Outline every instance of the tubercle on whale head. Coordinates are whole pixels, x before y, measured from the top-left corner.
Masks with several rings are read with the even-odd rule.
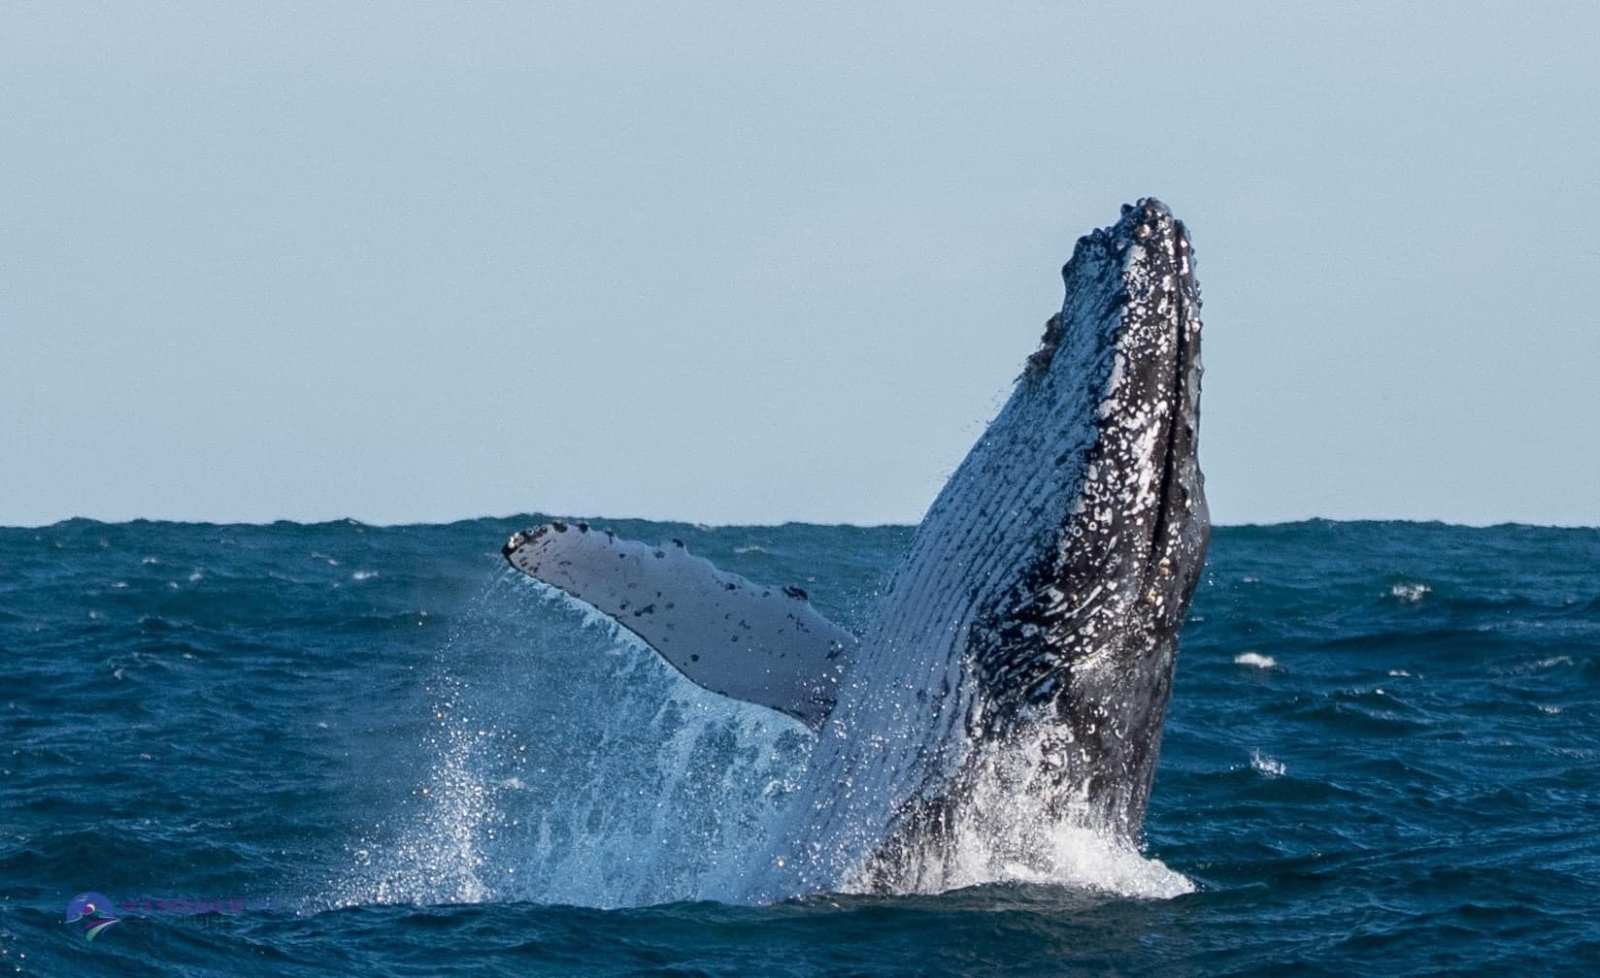
[[[1178,258],[1179,271],[1193,281],[1192,261],[1186,263],[1180,259],[1193,254],[1188,235],[1181,221],[1176,220],[1167,206],[1157,198],[1145,197],[1132,204],[1122,204],[1120,221],[1112,226],[1095,229],[1077,239],[1072,255],[1060,270],[1067,293],[1063,308],[1047,320],[1039,349],[1027,360],[1031,373],[1038,374],[1048,369],[1070,319],[1067,308],[1075,288],[1079,287],[1078,274],[1090,266],[1121,259],[1125,266],[1135,266],[1150,256],[1151,249]],[[1124,291],[1118,299],[1130,298]]]
[[[1155,477],[1120,489],[1132,499],[1121,515],[1134,524],[1136,537],[1148,529],[1143,600],[1154,605],[1152,618],[1161,627],[1175,632],[1181,625],[1209,540],[1209,517],[1198,459],[1202,326],[1193,247],[1187,229],[1159,199],[1146,198],[1123,212],[1124,223],[1131,220],[1134,243],[1123,252],[1123,275],[1128,288],[1128,304],[1117,346],[1120,368],[1100,407],[1104,446],[1126,448],[1133,468]],[[1109,433],[1119,427],[1134,435],[1120,440]],[[1148,414],[1135,409],[1134,405],[1149,406]]]
[[[1022,386],[1036,399],[1062,404],[1089,398],[1087,419],[1075,414],[1069,423],[1082,425],[1071,451],[1036,464],[1075,464],[1081,468],[1062,524],[1040,530],[1055,536],[1054,558],[1019,586],[1016,607],[1081,609],[1086,601],[1121,604],[1151,615],[1153,625],[1176,629],[1203,559],[1209,526],[1203,479],[1197,460],[1201,366],[1200,290],[1194,274],[1194,253],[1186,228],[1159,199],[1145,198],[1123,208],[1119,222],[1081,237],[1062,271],[1066,292],[1061,311],[1050,320],[1041,348],[1029,359]],[[1082,613],[1060,617],[1056,624],[1074,628]]]
[[[1086,263],[1086,251],[1097,251],[1116,265],[1119,280],[1113,300],[1121,312],[1101,341],[1109,346],[1111,366],[1098,402],[1078,495],[1062,531],[1057,588],[1085,591],[1096,584],[1138,585],[1130,595],[1158,627],[1177,629],[1203,558],[1209,527],[1203,479],[1197,460],[1201,371],[1200,290],[1194,274],[1194,251],[1186,228],[1159,199],[1144,198],[1134,205],[1124,205],[1119,223],[1082,238],[1063,274],[1068,294],[1062,316],[1066,321],[1076,294],[1084,289],[1076,265]],[[1064,328],[1093,328],[1092,322],[1068,321]],[[1058,365],[1069,372],[1075,364]]]

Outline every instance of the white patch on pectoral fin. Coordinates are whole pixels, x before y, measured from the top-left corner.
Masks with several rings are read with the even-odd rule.
[[[658,547],[624,539],[582,523],[553,522],[512,536],[502,551],[513,567],[600,610],[645,641],[692,682],[719,694],[773,708],[818,728],[834,705],[837,682],[858,639],[817,613],[799,588],[765,586],[717,569],[708,561],[691,555],[679,540]]]

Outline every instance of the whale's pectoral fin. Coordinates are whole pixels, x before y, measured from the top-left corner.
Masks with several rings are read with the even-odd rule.
[[[644,640],[691,681],[716,693],[777,709],[817,729],[832,708],[842,669],[858,639],[816,612],[800,588],[764,586],[719,570],[706,560],[691,555],[679,540],[658,547],[626,540],[583,523],[554,522],[512,536],[502,551],[514,567],[595,607]]]

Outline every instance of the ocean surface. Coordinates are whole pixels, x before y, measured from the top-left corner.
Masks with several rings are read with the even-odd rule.
[[[498,547],[535,516],[406,527],[72,522],[0,533],[0,972],[27,975],[1411,975],[1600,973],[1600,530],[1324,522],[1219,529],[1181,646],[1175,690],[1141,854],[1063,834],[1062,879],[995,880],[937,896],[810,895],[766,906],[737,903],[728,870],[762,846],[764,826],[804,772],[809,736],[789,720],[697,690],[614,626],[504,568]],[[745,529],[597,520],[632,538],[684,540],[693,551],[757,581],[804,586],[823,613],[848,624],[865,619],[910,530],[797,525]],[[85,892],[100,906],[67,924],[68,901]]]

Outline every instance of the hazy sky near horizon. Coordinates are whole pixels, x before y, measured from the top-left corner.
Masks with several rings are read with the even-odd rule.
[[[0,415],[0,525],[69,517],[414,522],[532,511],[731,522],[915,522],[999,406],[1061,296],[1059,269],[1080,233],[1115,220],[1120,203],[1155,193],[1192,227],[1205,302],[1203,465],[1219,523],[1325,516],[1600,524],[1595,286],[1600,279],[1600,6],[1589,4],[906,4],[106,5],[8,3],[0,14]]]

